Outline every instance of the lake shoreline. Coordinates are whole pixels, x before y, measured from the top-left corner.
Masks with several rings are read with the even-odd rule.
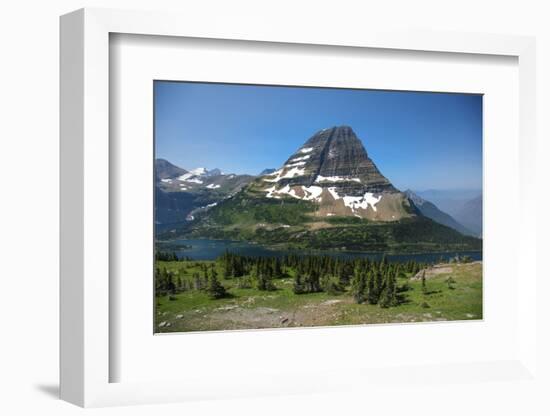
[[[172,247],[166,250],[175,252],[178,256],[185,257],[189,257],[199,260],[214,260],[226,251],[234,252],[243,255],[260,256],[309,255],[324,255],[340,257],[356,257],[379,258],[385,257],[407,261],[404,259],[425,258],[435,259],[442,258],[449,260],[456,256],[470,256],[474,260],[482,260],[482,250],[463,250],[403,252],[383,251],[332,250],[279,248],[249,241],[205,238],[197,238],[195,239],[178,239],[167,241],[158,241],[154,244],[172,244],[176,245],[181,241],[181,247]]]

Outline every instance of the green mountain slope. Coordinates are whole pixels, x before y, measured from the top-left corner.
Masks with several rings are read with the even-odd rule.
[[[160,236],[165,238],[184,237],[246,240],[276,247],[285,247],[298,249],[403,252],[458,251],[481,250],[481,240],[469,236],[465,236],[454,230],[422,216],[416,216],[393,222],[376,222],[354,217],[332,217],[322,221],[315,217],[316,203],[292,199],[274,200],[254,197],[245,190],[234,197],[214,207],[186,228]]]

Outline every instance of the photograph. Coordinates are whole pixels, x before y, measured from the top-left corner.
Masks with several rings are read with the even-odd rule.
[[[154,333],[166,333],[450,321],[483,320],[483,232],[482,216],[483,176],[483,94],[196,82],[154,80]]]

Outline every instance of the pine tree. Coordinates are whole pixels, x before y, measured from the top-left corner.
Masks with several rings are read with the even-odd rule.
[[[301,294],[305,293],[305,288],[302,279],[301,275],[297,270],[294,279],[293,288],[293,292],[296,294]]]
[[[426,283],[425,270],[423,270],[421,277],[421,285],[422,293],[425,295],[427,295],[428,292]]]
[[[304,283],[305,283],[306,291],[309,293],[313,293],[320,292],[321,290],[319,272],[315,269],[312,268],[311,270],[306,276]]]
[[[372,305],[373,305],[377,304],[378,300],[378,295],[376,289],[375,275],[373,271],[370,271],[367,276],[367,302]]]
[[[194,282],[194,286],[195,290],[200,290],[204,289],[203,281],[202,280],[199,274],[200,273],[195,272],[193,275]]]
[[[354,276],[351,282],[351,293],[356,303],[360,304],[365,302],[366,296],[365,297],[367,287],[366,282],[365,274],[356,269]]]
[[[376,304],[379,300],[382,293],[384,289],[384,276],[380,268],[374,272],[375,274],[375,288],[374,295],[376,299]]]
[[[206,289],[207,292],[212,299],[219,299],[225,297],[227,294],[225,287],[219,282],[217,277],[217,273],[213,269],[213,272],[210,277],[208,281],[208,285]]]
[[[281,262],[279,258],[276,258],[274,261],[274,276],[275,278],[279,278],[283,277],[284,274],[283,273]]]
[[[233,276],[231,264],[231,257],[227,252],[224,254],[223,261],[223,275],[225,279],[229,279]]]
[[[258,290],[267,291],[271,291],[276,290],[276,286],[273,283],[271,277],[267,274],[260,272],[260,274],[257,279],[257,286]]]
[[[398,305],[397,295],[396,276],[392,273],[388,273],[386,276],[386,282],[385,287],[380,300],[379,305],[384,308]]]
[[[322,290],[327,293],[331,295],[335,295],[343,291],[343,287],[341,285],[339,281],[336,277],[325,275],[321,280],[321,282]]]

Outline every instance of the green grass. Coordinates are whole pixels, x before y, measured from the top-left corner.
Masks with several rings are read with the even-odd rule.
[[[482,288],[481,263],[458,265],[450,265],[452,272],[438,275],[427,279],[427,294],[422,293],[421,282],[412,280],[408,276],[398,279],[399,286],[409,285],[410,289],[401,293],[403,301],[398,307],[382,308],[376,305],[356,304],[348,292],[336,295],[330,295],[324,292],[308,294],[295,295],[292,290],[293,285],[292,270],[286,278],[274,280],[278,290],[272,291],[260,291],[254,288],[248,289],[237,289],[235,279],[222,279],[222,268],[215,262],[221,282],[228,290],[230,297],[213,300],[203,291],[191,290],[174,295],[173,300],[169,300],[168,296],[157,297],[155,323],[158,332],[173,332],[305,326],[319,326],[360,324],[482,319]],[[190,278],[194,272],[199,272],[201,263],[213,262],[158,262],[158,266],[176,272],[183,278]],[[455,280],[454,289],[450,289],[446,281],[450,275]],[[422,307],[424,303],[430,307]]]

